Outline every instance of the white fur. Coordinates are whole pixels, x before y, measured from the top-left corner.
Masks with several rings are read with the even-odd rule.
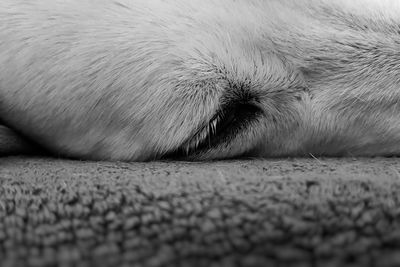
[[[225,102],[238,96],[251,95],[250,103],[263,111],[249,126],[236,132],[229,140],[188,156],[195,159],[225,158],[244,154],[252,156],[341,155],[391,155],[400,153],[400,90],[400,3],[395,0],[184,0],[0,0],[0,118],[6,125],[59,155],[88,159],[127,160],[143,160],[156,159],[180,149],[195,150],[198,142],[205,137],[208,123]],[[0,134],[4,145],[8,137]]]

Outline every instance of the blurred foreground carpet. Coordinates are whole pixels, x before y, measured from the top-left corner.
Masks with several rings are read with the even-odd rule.
[[[227,161],[203,163],[169,162],[131,163],[86,162],[39,158],[15,158],[0,158],[0,266],[114,266],[289,266],[380,266],[400,266],[400,159],[306,159]]]

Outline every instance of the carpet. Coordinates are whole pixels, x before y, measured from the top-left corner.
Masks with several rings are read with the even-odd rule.
[[[133,163],[89,162],[33,157],[0,157],[0,267],[23,266],[155,266],[333,266],[400,266],[400,162],[397,158],[319,159],[286,159],[264,160],[257,159],[209,162],[163,162]]]

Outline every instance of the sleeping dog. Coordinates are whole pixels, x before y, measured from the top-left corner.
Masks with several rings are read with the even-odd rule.
[[[6,155],[44,150],[56,155],[80,159],[101,160],[141,161],[168,158],[203,160],[244,156],[269,157],[319,155],[330,156],[400,155],[400,2],[396,0],[70,0],[0,0],[0,155]]]

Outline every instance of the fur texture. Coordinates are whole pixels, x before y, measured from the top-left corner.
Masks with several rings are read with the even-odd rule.
[[[189,159],[225,158],[243,155],[260,157],[312,155],[400,155],[400,8],[397,0],[164,0],[0,0],[0,119],[11,129],[58,155],[86,159],[117,160],[148,160],[166,157],[181,157]],[[0,132],[0,145],[6,147],[12,135]]]

